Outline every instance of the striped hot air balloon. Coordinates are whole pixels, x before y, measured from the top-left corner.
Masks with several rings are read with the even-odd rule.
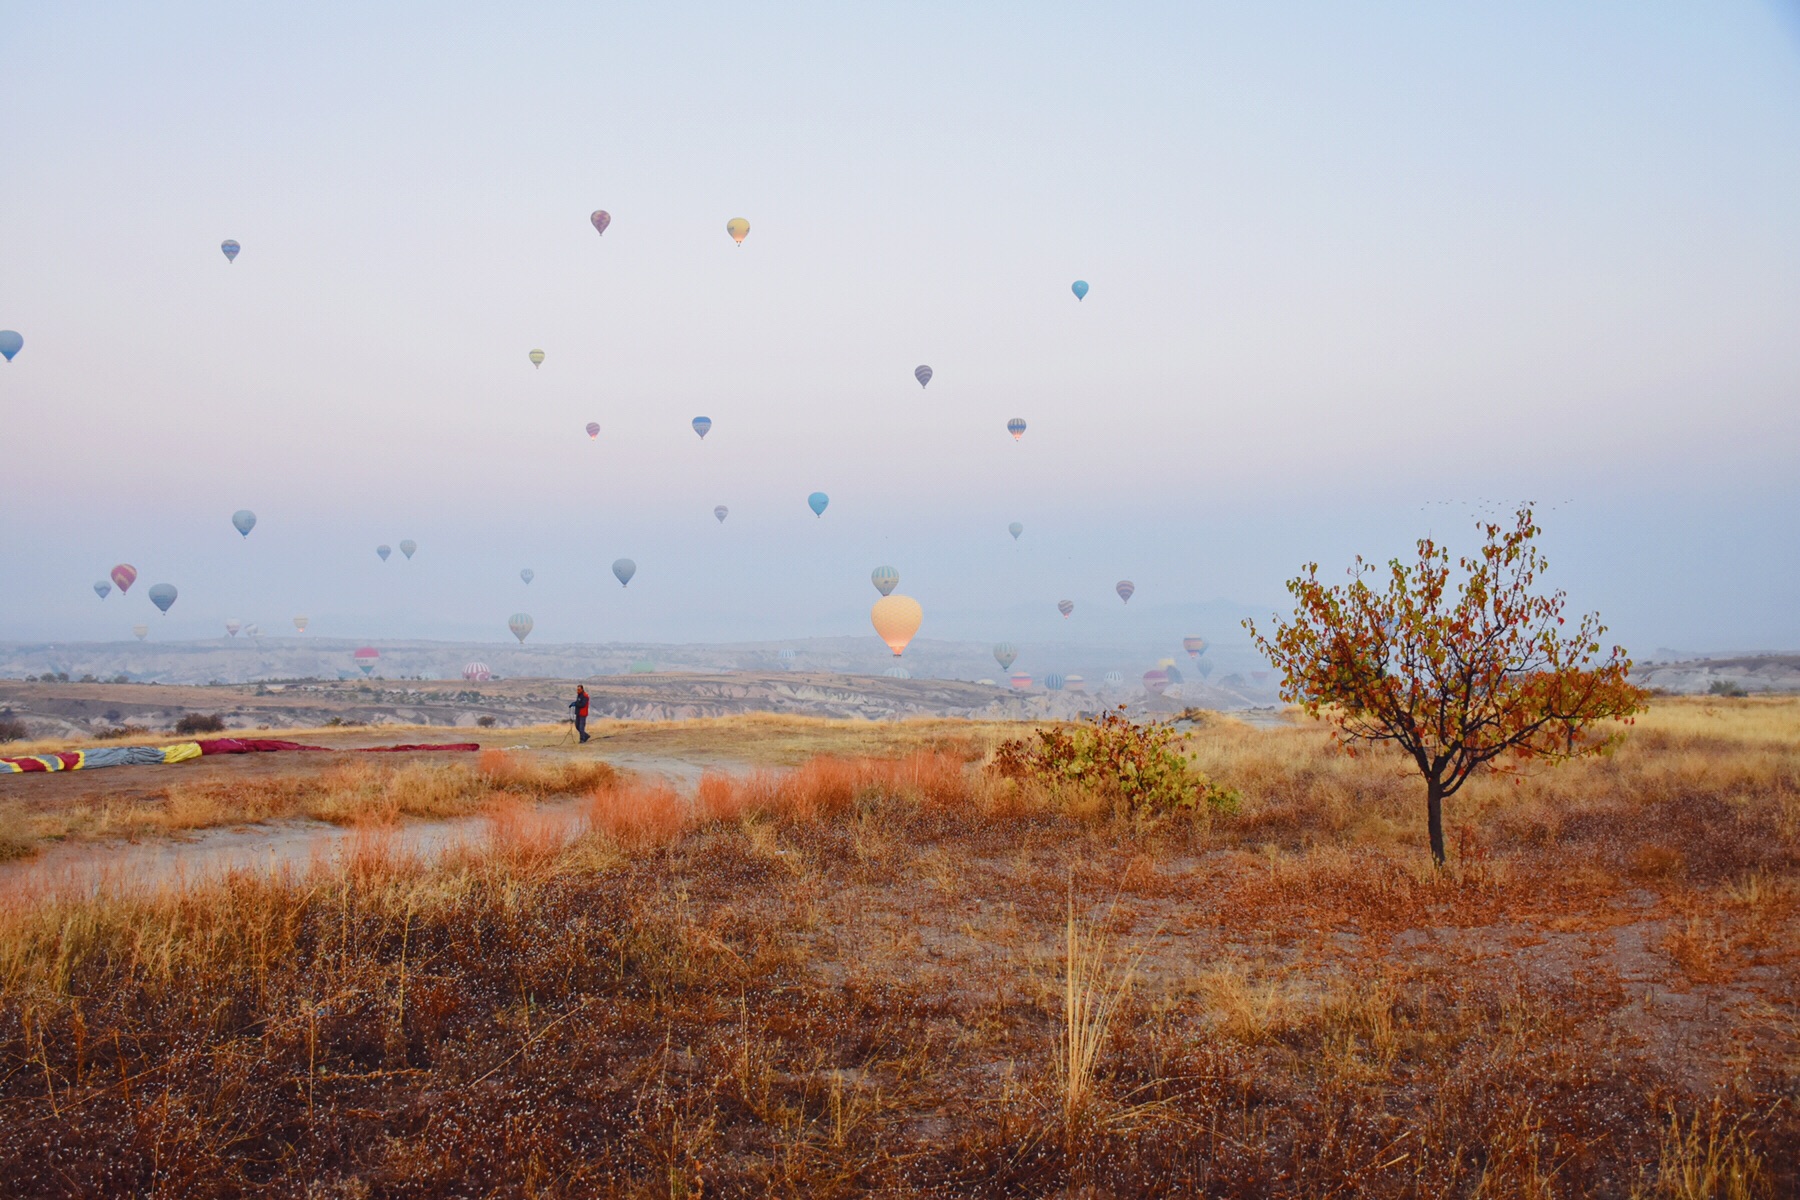
[[[702,440],[706,437],[712,426],[713,422],[708,416],[696,416],[691,422],[693,429]]]
[[[1066,618],[1070,616],[1074,607],[1074,603],[1070,600],[1065,599],[1059,601],[1056,607],[1063,617]]]
[[[600,423],[589,421],[584,428],[591,440],[596,439],[601,430]]]
[[[1142,677],[1143,686],[1148,693],[1153,696],[1160,696],[1170,687],[1170,682],[1166,673],[1158,669],[1152,669],[1144,673]]]
[[[1121,580],[1116,585],[1115,590],[1120,597],[1122,601],[1127,603],[1136,590],[1134,584],[1128,580]]]
[[[1043,682],[1046,689],[1052,692],[1060,692],[1063,688],[1066,681],[1064,676],[1059,673],[1051,673],[1046,675]]]
[[[492,674],[487,664],[478,662],[472,662],[465,665],[462,670],[462,677],[468,682],[486,682],[491,680]]]
[[[521,612],[512,615],[508,621],[508,628],[522,645],[535,625],[532,617],[528,614]]]
[[[724,505],[719,505],[714,508],[713,513],[717,521],[721,524],[725,522],[729,513],[728,507]]]
[[[1124,681],[1124,676],[1122,672],[1116,670],[1112,670],[1105,673],[1103,677],[1104,682],[1107,686],[1116,688],[1122,685]]]
[[[896,666],[886,669],[883,673],[885,677],[896,679],[907,680],[912,678],[912,674],[907,668]]]
[[[1021,440],[1027,426],[1022,418],[1014,417],[1007,422],[1007,430],[1014,437],[1015,441]]]
[[[370,676],[378,663],[380,656],[379,651],[372,647],[362,647],[353,652],[353,660],[358,668],[365,676]]]
[[[993,651],[993,656],[1003,671],[1009,669],[1017,657],[1017,650],[1013,645],[1005,643],[995,644]]]
[[[891,566],[879,566],[872,571],[870,580],[883,597],[889,596],[898,585],[900,581],[899,571]]]
[[[227,238],[221,244],[221,250],[229,262],[234,262],[241,250],[241,245],[237,240]]]
[[[1183,648],[1191,657],[1197,660],[1206,650],[1208,643],[1203,637],[1191,636],[1183,639]]]
[[[1069,674],[1064,681],[1064,687],[1068,692],[1077,694],[1085,692],[1086,684],[1084,677],[1079,674]]]
[[[1024,671],[1014,672],[1010,677],[1009,682],[1014,690],[1023,691],[1028,690],[1032,684],[1032,676]]]
[[[149,630],[149,626],[145,624],[133,624],[132,631],[135,637],[141,641],[145,639]]]
[[[933,376],[933,371],[931,367],[927,365],[920,365],[915,369],[914,376],[923,389],[929,383]]]
[[[123,594],[128,593],[130,588],[137,578],[138,573],[135,567],[126,563],[117,564],[111,571],[110,576],[113,583]]]
[[[417,543],[410,539],[405,539],[398,544],[399,548],[408,561],[413,557],[417,549]]]
[[[297,632],[303,634],[307,628],[309,623],[309,617],[302,615],[293,618],[293,623]]]

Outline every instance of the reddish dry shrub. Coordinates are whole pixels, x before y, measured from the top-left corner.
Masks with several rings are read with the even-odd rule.
[[[639,849],[669,843],[692,825],[692,809],[674,789],[666,784],[627,783],[598,789],[592,795],[589,808],[590,826],[629,847]]]

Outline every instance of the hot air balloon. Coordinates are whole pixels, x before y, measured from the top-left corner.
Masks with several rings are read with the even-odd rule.
[[[740,247],[748,233],[750,228],[749,221],[740,217],[728,221],[726,227],[727,232]]]
[[[0,330],[0,354],[10,363],[23,345],[22,337],[18,332],[11,330]]]
[[[309,623],[309,617],[302,615],[293,618],[293,623],[297,633],[303,634],[307,628]]]
[[[485,663],[471,662],[462,668],[462,675],[465,680],[472,682],[486,682],[492,679],[491,670]]]
[[[646,659],[641,659],[631,662],[629,669],[630,674],[651,674],[656,672],[656,667],[653,661]]]
[[[1009,524],[1008,530],[1012,537],[1015,541],[1019,539],[1022,533],[1023,528],[1022,523],[1016,521]]]
[[[1013,689],[1021,691],[1028,690],[1032,683],[1032,677],[1026,672],[1021,671],[1011,674],[1009,681]]]
[[[722,523],[726,520],[729,511],[726,505],[717,505],[713,511],[718,522]]]
[[[379,558],[384,562],[388,560],[391,553],[391,548],[384,544],[375,548]]]
[[[172,584],[162,583],[152,586],[149,590],[148,595],[150,599],[165,615],[177,598],[178,594],[177,590]]]
[[[544,361],[545,355],[543,349],[533,349],[529,351],[528,358],[535,367],[541,367],[541,363]]]
[[[94,583],[93,589],[98,597],[103,600],[106,599],[112,589],[111,583],[103,580]]]
[[[1009,420],[1006,428],[1016,441],[1021,440],[1027,426],[1023,419],[1015,417]]]
[[[1072,290],[1079,302],[1084,299],[1089,290],[1089,284],[1084,280],[1077,280],[1072,285]]]
[[[1084,677],[1078,674],[1069,674],[1064,682],[1065,690],[1077,694],[1085,692],[1086,684]]]
[[[242,627],[242,623],[238,619],[233,618],[225,620],[225,628],[229,636],[235,637]]]
[[[1209,678],[1213,668],[1213,664],[1208,660],[1202,659],[1199,663],[1198,668],[1203,679]]]
[[[372,647],[362,647],[353,652],[353,661],[366,677],[371,675],[376,666],[380,656],[378,650]]]
[[[525,584],[529,585],[533,580],[535,576],[535,572],[529,568],[524,568],[519,573],[520,577]]]
[[[1017,649],[1012,644],[1000,643],[993,648],[993,656],[1003,670],[1009,669],[1017,656]]]
[[[911,679],[912,675],[910,671],[903,667],[896,666],[888,668],[883,672],[884,676],[891,678],[904,680]]]
[[[1116,585],[1115,590],[1123,602],[1127,603],[1135,591],[1135,586],[1130,580],[1121,580]]]
[[[1171,663],[1159,664],[1164,671],[1172,685],[1180,685],[1183,681],[1183,677],[1181,672]]]
[[[409,560],[413,557],[417,549],[417,543],[409,538],[401,541],[398,545],[403,555]]]
[[[1045,676],[1044,685],[1047,690],[1053,692],[1059,692],[1063,689],[1065,682],[1065,677],[1057,673],[1050,673]]]
[[[1106,685],[1113,687],[1117,687],[1122,685],[1124,678],[1123,673],[1115,670],[1106,672],[1103,678]]]
[[[240,243],[234,239],[226,239],[221,244],[221,251],[229,262],[234,262],[241,249]]]
[[[891,566],[881,566],[874,569],[871,574],[872,582],[883,597],[890,596],[900,580],[899,572]]]
[[[142,624],[136,624],[132,626],[132,633],[140,640],[144,640],[149,630],[148,625]]]
[[[233,525],[242,536],[247,537],[257,522],[257,517],[250,509],[236,510],[231,519]]]
[[[696,416],[691,423],[693,428],[700,438],[704,439],[712,426],[713,422],[710,418],[703,416]]]
[[[627,586],[637,570],[635,561],[625,558],[621,558],[612,564],[612,570],[615,576],[620,582],[622,586]]]
[[[1157,669],[1152,669],[1144,673],[1142,680],[1145,689],[1151,696],[1160,696],[1170,687],[1170,682],[1165,672]]]
[[[931,367],[927,365],[920,365],[915,370],[914,374],[916,379],[923,389],[928,384],[933,376],[933,371]]]
[[[596,422],[589,422],[585,427],[587,433],[591,440],[597,439],[598,435],[601,430],[601,426]]]
[[[533,618],[527,613],[514,613],[508,620],[508,628],[522,645],[534,626]]]
[[[138,573],[133,565],[121,563],[115,566],[110,573],[110,577],[113,583],[123,594],[128,592],[131,585],[135,582]]]
[[[792,648],[783,648],[778,653],[778,658],[785,663],[791,662],[795,659],[796,653]]]
[[[1057,602],[1057,609],[1065,619],[1072,613],[1075,604],[1069,600],[1065,599]]]
[[[878,635],[889,647],[895,656],[899,657],[922,623],[922,608],[915,599],[902,595],[888,595],[877,601],[871,609],[871,620]]]
[[[610,223],[611,219],[610,214],[603,210],[595,210],[589,218],[598,235],[603,235]]]
[[[816,516],[821,516],[829,503],[829,498],[824,492],[815,492],[809,495],[807,503]]]
[[[1205,651],[1207,647],[1207,642],[1203,637],[1191,636],[1183,639],[1183,648],[1192,658],[1197,660]]]

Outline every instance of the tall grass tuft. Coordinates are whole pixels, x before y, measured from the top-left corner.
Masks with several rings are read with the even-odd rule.
[[[1063,1012],[1055,1061],[1066,1143],[1073,1146],[1095,1100],[1098,1068],[1115,1017],[1131,986],[1136,961],[1116,962],[1104,926],[1085,925],[1077,918],[1073,891],[1071,887],[1065,925]]]

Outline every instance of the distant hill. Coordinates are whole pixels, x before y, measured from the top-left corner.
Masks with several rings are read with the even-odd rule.
[[[1640,685],[1678,694],[1702,694],[1718,688],[1738,688],[1749,693],[1800,693],[1800,654],[1776,654],[1771,653],[1729,657],[1688,659],[1635,665],[1631,678]]]

